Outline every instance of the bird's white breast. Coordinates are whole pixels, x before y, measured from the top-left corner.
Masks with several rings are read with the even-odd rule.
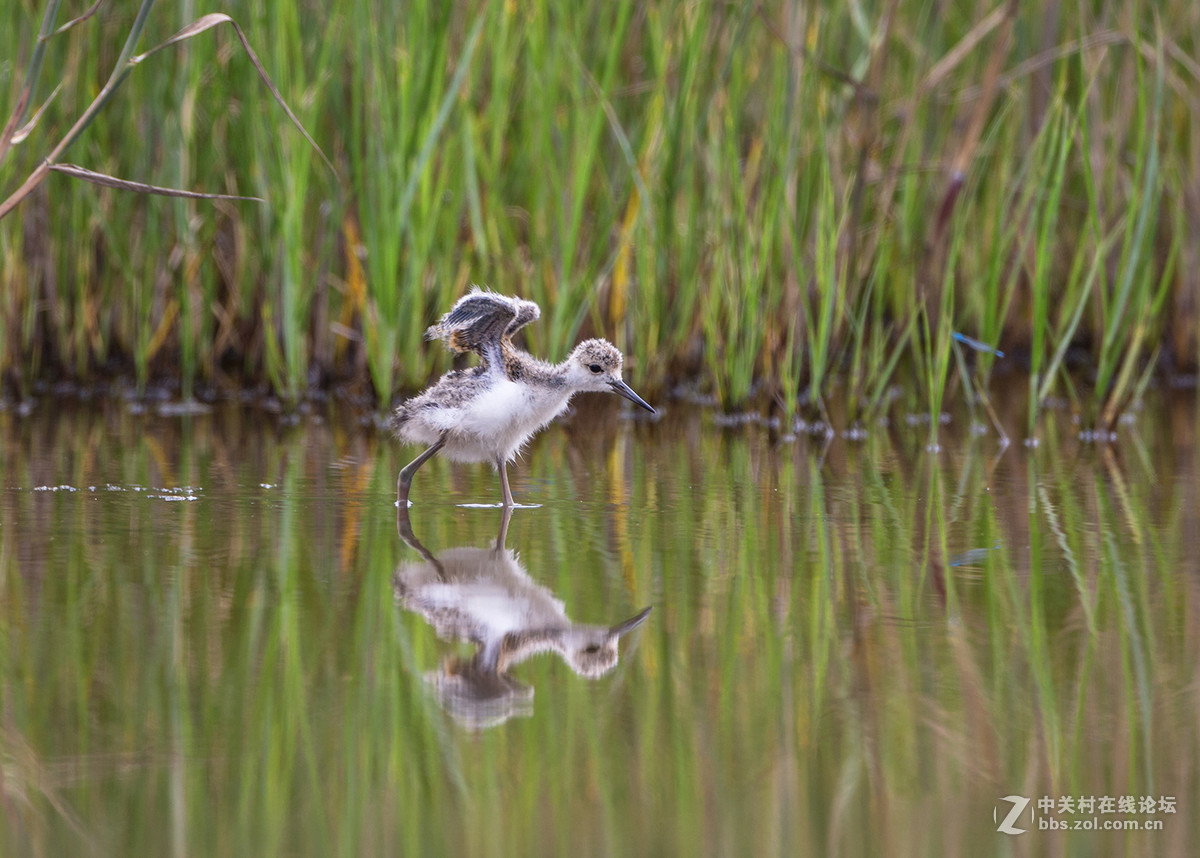
[[[504,379],[495,382],[477,396],[464,408],[456,432],[472,435],[495,454],[510,459],[530,437],[565,409],[571,393],[562,389],[536,390],[524,384]]]

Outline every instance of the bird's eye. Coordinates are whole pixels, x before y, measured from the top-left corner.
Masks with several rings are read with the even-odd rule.
[[[589,368],[592,373],[598,374],[602,372],[602,367],[597,364],[591,364]]]

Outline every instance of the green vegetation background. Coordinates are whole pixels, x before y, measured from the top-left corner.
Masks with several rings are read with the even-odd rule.
[[[681,379],[701,378],[731,408],[772,396],[784,409],[820,412],[837,385],[853,422],[884,408],[897,379],[932,413],[956,386],[982,390],[996,357],[957,344],[953,331],[1005,350],[1009,364],[1029,371],[1030,422],[1047,395],[1068,395],[1090,423],[1111,425],[1160,367],[1196,367],[1200,254],[1200,6],[1190,1],[1024,5],[1014,3],[388,3],[360,0],[345,4],[158,4],[137,48],[145,51],[206,12],[226,11],[241,27],[283,96],[338,170],[335,176],[274,101],[230,27],[217,28],[143,61],[62,159],[116,177],[183,189],[262,196],[266,203],[171,199],[100,187],[54,173],[0,225],[0,366],[7,391],[26,395],[40,379],[128,374],[140,385],[178,378],[182,395],[225,386],[263,385],[292,402],[331,382],[350,386],[382,405],[448,367],[448,356],[421,341],[424,328],[473,282],[540,302],[544,320],[528,331],[529,348],[559,360],[584,333],[602,332],[628,353],[635,386],[654,393]],[[108,79],[139,9],[134,2],[114,2],[48,44],[33,110],[63,84],[28,135],[0,166],[0,198],[11,194],[68,129]],[[8,118],[25,77],[44,9],[27,0],[8,4],[0,22],[0,117]]]

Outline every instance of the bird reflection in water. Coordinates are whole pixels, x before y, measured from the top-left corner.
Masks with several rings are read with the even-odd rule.
[[[478,648],[470,658],[448,656],[441,669],[424,677],[442,706],[459,722],[477,730],[497,725],[512,717],[532,715],[534,690],[508,675],[511,668],[537,653],[556,652],[577,675],[597,679],[617,666],[619,638],[641,625],[652,610],[649,606],[631,618],[612,626],[577,624],[567,617],[564,604],[547,588],[534,582],[522,567],[514,551],[505,545],[512,508],[504,508],[495,545],[485,548],[458,547],[445,550],[435,556],[414,536],[406,503],[398,505],[397,527],[400,537],[420,554],[424,562],[402,562],[393,578],[395,597],[401,606],[421,615],[444,641],[470,641]]]

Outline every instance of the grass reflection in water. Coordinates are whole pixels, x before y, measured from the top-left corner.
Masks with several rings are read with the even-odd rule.
[[[0,849],[5,854],[396,854],[944,854],[1013,848],[996,829],[1009,797],[1175,798],[1175,812],[1099,813],[1097,819],[1162,820],[1163,831],[1018,834],[1031,852],[1054,851],[1065,837],[1090,853],[1186,854],[1198,835],[1198,578],[1196,445],[1191,417],[1164,404],[1111,446],[1099,447],[1050,431],[1035,450],[946,430],[942,455],[925,454],[923,432],[874,432],[863,443],[776,443],[758,426],[719,431],[702,412],[673,411],[657,426],[619,423],[608,410],[582,414],[540,436],[513,490],[535,489],[544,506],[514,512],[491,583],[557,630],[623,631],[620,665],[592,681],[578,677],[568,657],[521,658],[527,650],[446,643],[430,621],[430,572],[460,551],[494,555],[498,512],[456,505],[496,494],[488,469],[430,461],[427,488],[412,513],[425,554],[396,537],[395,476],[404,456],[388,439],[331,419],[272,429],[233,410],[170,419],[106,409],[40,409],[26,419],[0,411],[0,622],[3,626]],[[427,679],[438,665],[474,665],[512,689],[537,689],[535,709],[485,730],[472,729]],[[1091,814],[1041,813],[1060,821]]]

